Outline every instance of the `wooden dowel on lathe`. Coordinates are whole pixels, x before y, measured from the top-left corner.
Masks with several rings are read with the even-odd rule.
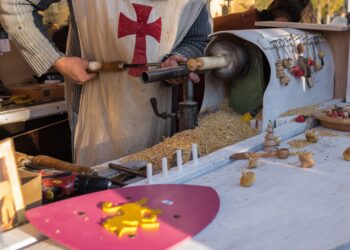
[[[197,58],[189,59],[187,63],[187,66],[190,71],[202,70],[206,70],[220,68],[225,67],[227,66],[229,62],[227,58],[224,56],[210,56],[208,57],[201,57]]]

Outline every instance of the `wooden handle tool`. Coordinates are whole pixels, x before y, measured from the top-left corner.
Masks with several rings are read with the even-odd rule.
[[[57,159],[47,156],[41,155],[37,155],[39,156],[34,156],[31,160],[32,164],[45,168],[49,168],[58,170],[69,171],[84,174],[91,174],[89,175],[96,174],[96,173],[93,169],[89,167],[81,166],[77,165]]]

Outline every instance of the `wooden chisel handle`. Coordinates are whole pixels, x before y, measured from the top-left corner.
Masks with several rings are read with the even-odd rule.
[[[125,66],[125,63],[120,61],[110,62],[106,62],[104,63],[96,61],[92,61],[88,63],[87,72],[90,73],[106,72],[111,71],[124,71],[125,69],[124,64]]]
[[[31,160],[32,164],[43,167],[48,168],[50,168],[58,170],[69,171],[84,174],[96,174],[96,173],[93,169],[89,167],[81,166],[77,165],[57,159],[47,156],[41,155],[37,155],[39,156],[34,156]]]

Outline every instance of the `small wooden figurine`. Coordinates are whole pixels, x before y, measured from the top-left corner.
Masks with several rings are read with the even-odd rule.
[[[275,150],[276,145],[277,147],[276,138],[273,133],[273,126],[271,122],[270,122],[266,131],[267,132],[265,136],[265,138],[263,150],[267,152],[271,152]]]
[[[350,161],[350,148],[348,148],[343,152],[343,156],[344,160],[349,161]]]
[[[313,158],[313,154],[311,152],[307,152],[305,153],[301,153],[299,156],[299,160],[301,164],[302,168],[312,168],[314,166],[315,162]]]
[[[254,172],[242,172],[242,175],[240,181],[240,185],[243,187],[248,187],[252,186],[256,179],[256,176]]]
[[[317,143],[319,139],[319,137],[315,131],[314,129],[309,129],[305,131],[305,137],[308,142],[313,143]]]

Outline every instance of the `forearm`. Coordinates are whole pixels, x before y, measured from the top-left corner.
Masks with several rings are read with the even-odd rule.
[[[23,56],[37,75],[43,75],[62,55],[56,47],[51,42],[47,36],[45,29],[42,22],[41,17],[38,13],[39,10],[44,10],[51,4],[60,0],[19,0],[15,1],[11,0],[0,0],[0,20],[3,26],[10,36],[20,51]]]
[[[191,58],[201,56],[204,54],[204,50],[209,40],[208,37],[212,30],[210,20],[210,15],[205,5],[200,13],[198,17],[183,40],[178,47],[177,47],[170,53],[174,54],[178,54],[183,56],[187,58]]]

